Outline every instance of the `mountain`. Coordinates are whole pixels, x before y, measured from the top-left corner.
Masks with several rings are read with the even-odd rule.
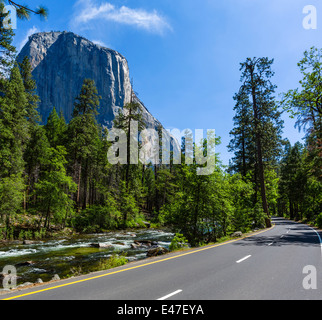
[[[94,80],[99,94],[102,98],[100,102],[98,121],[101,124],[109,128],[112,126],[114,118],[120,108],[130,101],[132,89],[129,72],[128,64],[126,58],[116,51],[103,47],[71,32],[44,32],[33,34],[22,49],[17,58],[17,61],[22,61],[25,56],[29,57],[32,67],[32,73],[37,85],[37,92],[41,100],[39,107],[39,111],[45,123],[54,105],[58,111],[62,110],[64,117],[68,123],[71,119],[74,102],[80,91],[84,79],[89,78]],[[158,128],[161,124],[147,109],[141,101],[135,96],[136,102],[140,103],[142,108],[142,115],[147,128]]]

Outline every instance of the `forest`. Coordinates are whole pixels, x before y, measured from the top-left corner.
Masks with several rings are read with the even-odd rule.
[[[92,79],[85,79],[75,103],[71,121],[67,124],[61,112],[62,106],[55,106],[47,119],[41,119],[38,109],[39,99],[29,60],[25,58],[21,64],[16,62],[16,49],[12,44],[14,37],[13,30],[2,25],[7,16],[0,0],[0,240],[25,239],[42,239],[50,236],[55,232],[93,233],[126,228],[165,227],[183,235],[192,246],[213,242],[236,231],[246,232],[271,226],[271,216],[280,216],[305,222],[322,229],[322,49],[313,47],[304,52],[298,64],[302,77],[298,88],[291,88],[278,100],[275,94],[277,87],[274,83],[274,60],[266,57],[248,58],[240,64],[240,89],[231,100],[235,110],[234,125],[230,132],[231,140],[227,147],[234,155],[228,167],[221,164],[220,155],[216,154],[216,166],[214,172],[208,175],[197,175],[197,169],[201,167],[195,160],[191,163],[169,164],[112,164],[108,162],[107,154],[113,143],[107,140],[108,130],[97,123],[97,118],[100,102],[100,96]],[[144,128],[138,104],[132,101],[125,105],[114,121],[114,126],[129,133],[131,122],[139,122],[139,131]],[[297,120],[295,126],[306,134],[304,143],[297,142],[293,145],[283,137],[282,112]],[[182,142],[182,158],[185,158],[185,138]],[[29,12],[24,8],[20,8],[21,17]],[[203,145],[205,154],[209,142],[206,138]],[[220,144],[220,137],[215,137],[213,143]],[[45,14],[42,8],[34,14]]]

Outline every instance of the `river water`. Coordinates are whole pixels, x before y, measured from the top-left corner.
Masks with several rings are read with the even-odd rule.
[[[36,282],[39,278],[46,282],[51,280],[56,273],[61,278],[63,278],[93,271],[98,266],[99,262],[110,257],[113,254],[125,253],[128,260],[132,261],[144,259],[149,248],[143,247],[133,248],[134,241],[147,240],[158,242],[158,245],[163,247],[168,248],[173,237],[172,233],[166,231],[149,229],[142,230],[124,231],[79,236],[67,239],[52,240],[23,245],[24,244],[6,246],[4,245],[0,246],[0,273],[6,265],[15,266],[18,278],[17,285],[27,282]],[[94,243],[98,243],[109,246],[108,248],[95,248],[90,245]]]

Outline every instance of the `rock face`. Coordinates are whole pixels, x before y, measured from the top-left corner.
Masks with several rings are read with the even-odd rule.
[[[90,41],[71,32],[43,32],[32,35],[17,57],[18,62],[22,61],[25,56],[29,57],[32,67],[32,73],[37,85],[37,92],[41,100],[39,107],[43,122],[45,123],[54,105],[57,111],[62,110],[65,120],[69,123],[72,113],[75,99],[78,95],[85,78],[89,78],[94,80],[99,94],[102,98],[100,104],[98,122],[106,127],[110,128],[114,118],[120,108],[130,101],[132,89],[130,79],[128,63],[124,56],[113,50],[99,46]],[[159,121],[154,118],[139,99],[135,97],[136,102],[140,103],[142,107],[142,114],[147,128],[158,128],[160,125]]]

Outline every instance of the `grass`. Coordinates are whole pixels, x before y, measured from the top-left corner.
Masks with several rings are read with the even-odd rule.
[[[100,260],[96,271],[106,270],[122,266],[128,263],[128,259],[123,255],[114,254],[107,259],[102,259]]]

